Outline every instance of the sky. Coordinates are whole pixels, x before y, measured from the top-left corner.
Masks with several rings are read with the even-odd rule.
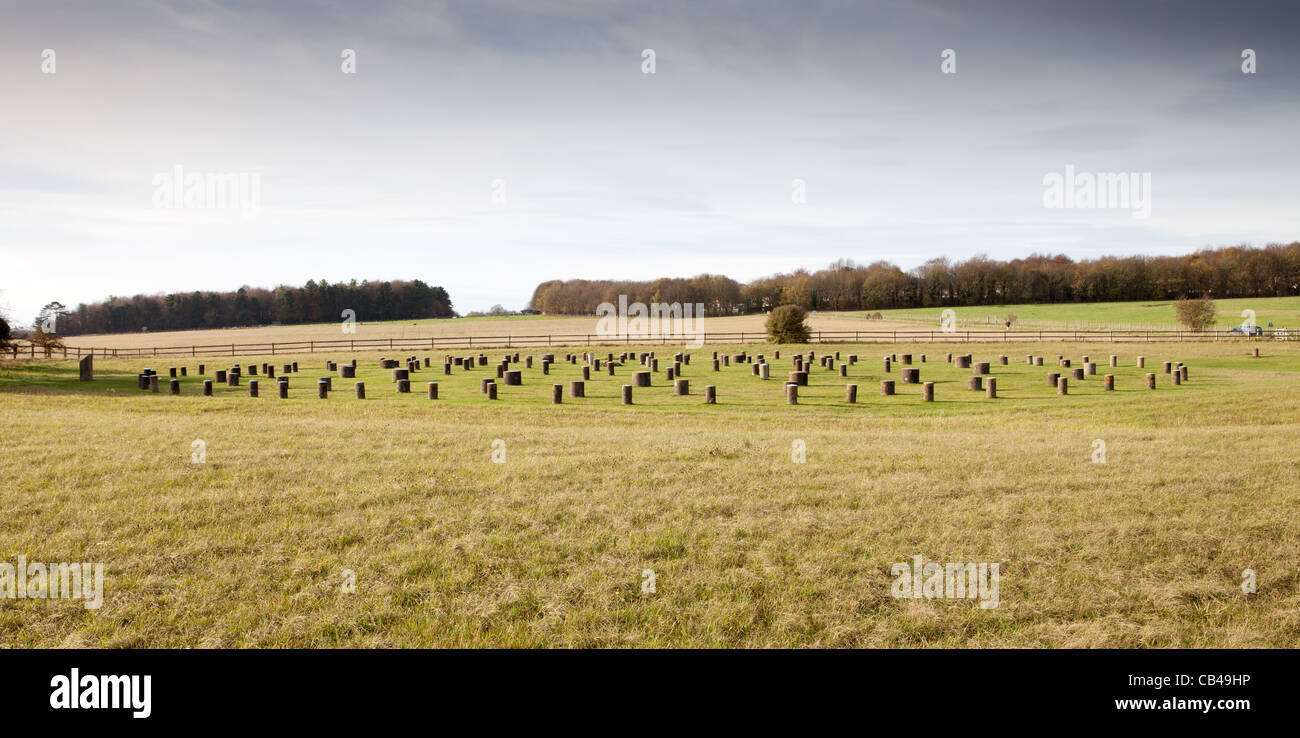
[[[1208,246],[1289,242],[1300,238],[1300,43],[1300,2],[803,1],[799,2],[474,0],[463,2],[0,1],[0,306],[22,324],[52,299],[70,306],[106,297],[355,279],[418,279],[447,288],[457,311],[524,307],[539,281],[575,278],[643,279],[717,272],[742,280],[846,258],[914,267],[931,258],[1177,254]],[[1134,217],[1136,208],[1045,207],[1047,176],[1075,172],[1149,175],[1149,217]],[[260,185],[248,208],[215,209],[194,198],[169,205],[160,194],[176,167],[189,174],[242,173]],[[1244,49],[1254,50],[1255,73],[1242,73]],[[345,48],[354,51],[355,73],[345,73]]]

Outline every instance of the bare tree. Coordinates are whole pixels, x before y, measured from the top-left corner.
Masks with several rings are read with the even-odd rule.
[[[32,344],[43,351],[45,358],[50,358],[53,352],[64,348],[64,344],[62,338],[57,334],[45,332],[39,324],[31,334],[28,339]]]

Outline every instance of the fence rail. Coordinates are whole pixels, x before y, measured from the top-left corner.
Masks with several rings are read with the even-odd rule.
[[[549,334],[545,335],[351,339],[153,347],[68,347],[55,350],[53,355],[72,359],[88,355],[97,357],[192,356],[233,356],[372,351],[458,350],[496,348],[536,348],[574,346],[683,345],[697,337],[707,344],[737,344],[766,342],[767,334],[760,332],[701,333],[697,336],[604,336],[596,334]],[[1228,340],[1300,340],[1300,332],[1277,329],[1252,337],[1220,330],[1202,332],[1165,330],[975,330],[935,331],[915,330],[813,331],[811,343],[981,343],[1050,342],[1196,342]],[[45,358],[43,349],[29,343],[12,347],[14,358]]]

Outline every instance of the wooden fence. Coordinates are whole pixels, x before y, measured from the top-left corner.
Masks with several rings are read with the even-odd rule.
[[[233,356],[372,351],[396,352],[504,348],[533,349],[570,346],[685,345],[697,338],[708,344],[764,343],[768,338],[763,332],[729,332],[725,333],[704,333],[697,336],[605,336],[597,334],[553,334],[549,335],[312,340],[308,341],[152,347],[68,347],[56,350],[53,355],[70,358],[92,355],[98,357]],[[1225,331],[1039,330],[954,330],[813,331],[811,343],[1004,343],[1027,342],[1194,342],[1230,340],[1300,340],[1300,332],[1277,329],[1253,338]],[[13,346],[13,358],[44,358],[44,351],[30,343]]]

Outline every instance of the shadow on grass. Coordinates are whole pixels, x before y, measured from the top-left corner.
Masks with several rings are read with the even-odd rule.
[[[89,395],[118,394],[126,392],[139,392],[136,375],[119,372],[108,372],[96,371],[94,381],[81,382],[78,367],[75,363],[19,363],[0,364],[0,393],[33,394],[84,394]],[[164,390],[167,378],[159,378]]]

